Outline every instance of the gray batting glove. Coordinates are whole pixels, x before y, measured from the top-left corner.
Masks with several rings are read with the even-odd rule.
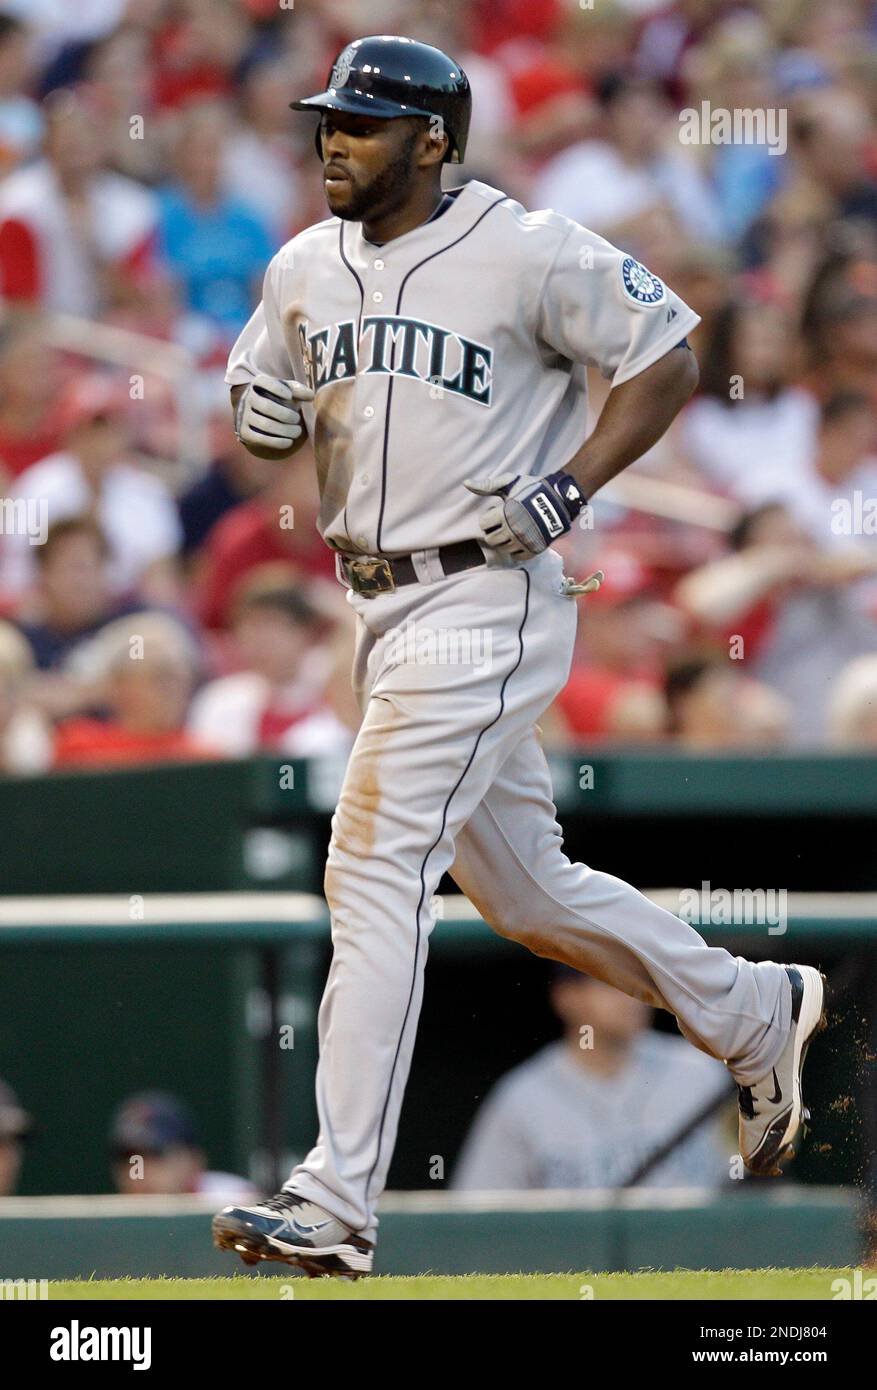
[[[485,543],[516,561],[522,561],[540,553],[571,528],[573,521],[585,502],[578,485],[568,474],[558,472],[544,477],[525,475],[502,474],[480,480],[466,480],[464,485],[475,494],[496,499],[480,514],[479,523]]]
[[[314,400],[314,391],[301,383],[277,379],[260,373],[253,379],[239,399],[235,414],[235,432],[238,439],[246,445],[275,449],[280,453],[288,452],[304,432],[300,408],[294,402]]]

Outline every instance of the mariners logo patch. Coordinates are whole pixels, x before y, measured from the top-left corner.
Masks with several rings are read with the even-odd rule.
[[[638,305],[650,306],[661,303],[665,298],[666,293],[664,283],[643,265],[631,257],[626,257],[622,264],[622,280],[624,291],[628,298]]]
[[[355,52],[354,46],[351,44],[340,54],[332,70],[329,82],[329,86],[334,89],[345,86],[349,77]]]

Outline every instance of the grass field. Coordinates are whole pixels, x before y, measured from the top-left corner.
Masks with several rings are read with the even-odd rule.
[[[126,1279],[49,1283],[49,1297],[58,1300],[285,1300],[353,1301],[392,1300],[444,1301],[449,1300],[630,1300],[757,1301],[786,1299],[831,1300],[836,1296],[831,1287],[834,1279],[851,1279],[850,1269],[800,1269],[650,1272],[611,1274],[421,1276],[417,1277],[372,1277],[352,1283],[326,1279],[311,1280],[290,1275],[284,1277],[244,1275],[226,1278],[190,1279]],[[877,1269],[861,1271],[865,1280],[877,1276]]]

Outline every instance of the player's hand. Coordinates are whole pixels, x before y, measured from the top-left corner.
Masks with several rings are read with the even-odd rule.
[[[479,521],[485,543],[516,561],[524,560],[543,551],[562,535],[568,532],[586,500],[572,477],[562,471],[543,477],[503,474],[478,480],[467,479],[464,485],[476,495],[496,498],[481,514]]]
[[[312,389],[295,381],[285,381],[259,373],[249,384],[238,401],[235,413],[235,432],[238,439],[246,445],[263,448],[275,449],[280,453],[288,453],[304,432],[300,409],[296,402],[313,400],[314,393]]]

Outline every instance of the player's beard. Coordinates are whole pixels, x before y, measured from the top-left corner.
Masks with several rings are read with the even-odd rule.
[[[392,213],[406,204],[411,194],[412,157],[418,137],[416,129],[409,134],[396,157],[367,185],[359,187],[351,182],[349,197],[343,207],[330,207],[333,214],[343,220],[362,221],[364,217],[374,218]]]

